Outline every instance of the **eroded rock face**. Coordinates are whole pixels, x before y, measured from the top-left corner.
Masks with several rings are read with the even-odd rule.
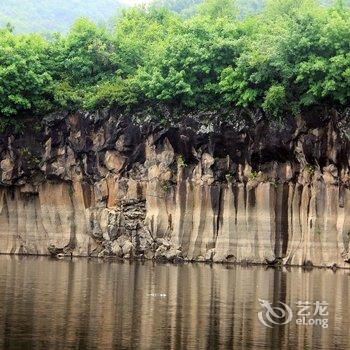
[[[35,133],[31,128],[23,135],[0,135],[0,253],[29,254],[75,255],[104,257],[162,259],[177,261],[187,260],[225,262],[273,263],[282,261],[286,264],[350,267],[350,231],[349,144],[343,132],[344,119],[328,114],[324,119],[309,117],[292,121],[281,130],[261,120],[255,122],[244,120],[234,125],[216,123],[204,129],[199,117],[188,117],[182,124],[167,129],[150,123],[139,126],[128,117],[110,112],[96,115],[80,114],[45,119]]]

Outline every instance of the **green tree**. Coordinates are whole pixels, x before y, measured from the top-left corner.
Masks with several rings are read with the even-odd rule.
[[[242,16],[243,0],[206,0],[192,17],[180,16],[168,10],[151,7],[129,9],[118,18],[112,31],[97,25],[87,19],[79,19],[66,35],[53,35],[49,40],[37,35],[14,35],[10,26],[1,30],[0,43],[0,115],[2,122],[11,123],[22,115],[31,114],[39,115],[57,109],[99,108],[117,106],[128,109],[139,104],[148,105],[163,103],[181,108],[201,110],[226,108],[230,107],[244,109],[264,111],[267,117],[281,120],[287,114],[297,114],[316,106],[344,109],[350,105],[350,11],[343,1],[338,0],[329,8],[314,0],[267,0],[263,12],[257,13],[266,1],[249,0]],[[197,0],[183,0],[171,4],[177,12],[185,3],[197,5]]]
[[[199,16],[187,21],[183,22],[181,26],[175,29],[158,50],[158,54],[143,67],[139,69],[137,77],[140,82],[140,86],[146,98],[155,101],[162,101],[187,107],[204,108],[210,108],[217,104],[220,100],[218,85],[222,69],[228,65],[236,55],[236,44],[237,34],[234,22],[229,22],[222,18],[213,23],[208,16]]]
[[[54,91],[56,104],[65,108],[77,108],[81,106],[85,98],[85,94],[96,87],[100,83],[106,80],[113,78],[118,67],[116,56],[116,49],[110,34],[103,28],[99,27],[88,19],[82,18],[77,21],[66,36],[56,35],[53,40],[50,46],[50,69],[55,82],[55,86]]]
[[[117,21],[114,35],[114,41],[116,44],[116,49],[118,53],[117,60],[123,74],[125,75],[134,74],[138,68],[157,54],[159,49],[172,31],[179,26],[181,22],[179,18],[166,9],[153,9],[147,10],[140,8],[133,8],[124,11],[121,19]]]
[[[15,117],[20,114],[27,113],[44,113],[50,110],[51,106],[51,95],[52,79],[47,67],[48,58],[47,53],[48,49],[48,45],[42,37],[38,35],[15,35],[10,31],[5,29],[0,31],[0,115],[3,119],[7,117]]]
[[[53,71],[56,77],[67,81],[72,85],[92,85],[114,73],[117,68],[116,62],[116,50],[108,32],[104,29],[99,27],[88,19],[82,18],[77,21],[69,32],[67,36],[57,36],[51,46],[51,55],[53,59]]]
[[[337,7],[328,9],[320,7],[314,0],[278,0],[269,3],[264,16],[253,19],[253,29],[244,43],[244,47],[240,56],[233,62],[231,66],[223,70],[220,84],[225,100],[242,107],[262,108],[269,114],[274,116],[282,113],[281,108],[286,112],[298,113],[302,109],[309,106],[325,103],[330,105],[345,104],[349,96],[346,88],[349,84],[347,67],[349,56],[349,10],[341,10]]]

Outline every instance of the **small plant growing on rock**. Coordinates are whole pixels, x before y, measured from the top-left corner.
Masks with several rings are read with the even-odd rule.
[[[31,153],[28,147],[23,147],[19,149],[19,153],[22,157],[29,158],[31,155]]]
[[[68,189],[68,193],[71,198],[73,196],[75,191],[74,190],[74,189],[73,185],[70,185]]]
[[[233,178],[234,178],[233,174],[229,173],[228,172],[225,176],[225,177],[227,181],[228,182],[232,182]]]
[[[274,179],[270,181],[270,184],[275,188],[277,188],[279,183],[280,182],[276,179]]]
[[[251,171],[250,175],[249,173],[249,179],[252,180],[256,180],[258,176],[258,172],[254,171]]]
[[[171,186],[169,181],[164,180],[164,181],[161,182],[161,188],[164,193],[168,193],[170,190]]]
[[[32,153],[28,147],[23,147],[19,149],[19,153],[21,157],[25,160],[28,165],[33,166],[37,166],[41,163],[41,159],[37,156],[32,154]]]
[[[33,165],[38,165],[42,162],[41,161],[37,156],[32,156],[30,159],[30,163]]]
[[[313,177],[315,173],[316,167],[313,165],[306,165],[305,170],[306,168],[306,170],[309,174],[312,178]]]
[[[321,236],[321,229],[320,228],[316,228],[315,230],[315,234],[318,236]]]
[[[178,159],[178,163],[179,167],[184,168],[188,165],[186,163],[183,155],[179,155]]]

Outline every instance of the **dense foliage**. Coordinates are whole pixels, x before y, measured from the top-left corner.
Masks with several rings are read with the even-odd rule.
[[[165,9],[147,8],[134,8],[127,10],[117,22],[112,32],[98,26],[86,19],[80,19],[73,26],[67,35],[56,35],[49,41],[38,35],[15,35],[8,27],[0,32],[0,126],[11,122],[24,115],[41,115],[59,109],[92,109],[115,106],[125,108],[142,105],[153,106],[161,103],[185,109],[226,109],[237,108],[262,111],[270,118],[280,119],[287,115],[296,115],[306,108],[325,105],[337,108],[348,106],[350,97],[350,11],[343,1],[337,1],[330,7],[323,6],[313,0],[267,0],[266,7],[261,13],[242,18],[232,0],[207,0],[197,8],[195,15],[185,18]]]

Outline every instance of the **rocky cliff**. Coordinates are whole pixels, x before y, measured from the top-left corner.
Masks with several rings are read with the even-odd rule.
[[[234,123],[224,122],[224,116],[210,114],[187,115],[173,126],[160,125],[143,118],[110,111],[93,114],[80,113],[47,117],[40,121],[26,120],[24,131],[18,134],[0,134],[0,252],[15,254],[53,254],[91,256],[117,256],[122,258],[143,257],[149,259],[187,260],[225,262],[276,263],[304,265],[350,267],[350,216],[349,147],[347,128],[347,115],[323,110],[311,112],[302,118],[291,119],[282,126],[269,123],[261,116],[252,117],[237,115]]]

